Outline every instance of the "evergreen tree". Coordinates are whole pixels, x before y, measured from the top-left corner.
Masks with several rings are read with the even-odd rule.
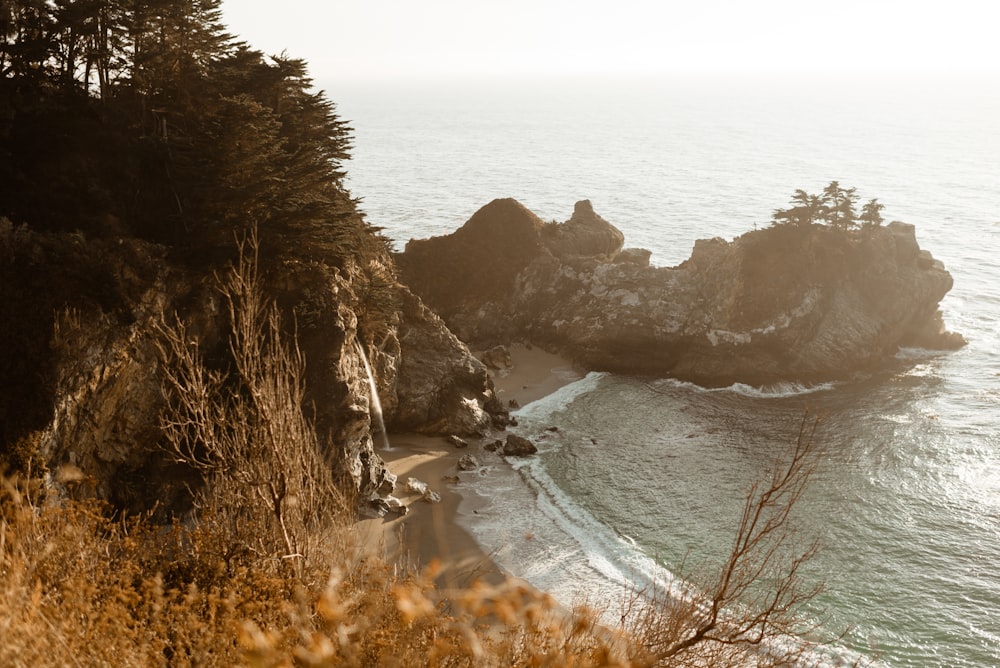
[[[794,207],[787,209],[779,209],[774,211],[772,217],[775,224],[789,223],[795,225],[807,226],[828,216],[826,203],[821,196],[810,194],[801,189],[797,189],[790,200]]]
[[[828,213],[827,220],[832,226],[847,229],[856,225],[856,216],[854,206],[857,200],[855,188],[844,189],[840,187],[839,182],[834,180],[823,191],[824,202]]]
[[[883,222],[883,218],[881,212],[885,206],[876,199],[872,199],[865,204],[859,217],[863,227],[868,228],[880,226]]]
[[[324,94],[313,90],[304,62],[284,55],[270,59],[229,35],[221,21],[220,0],[10,0],[0,10],[0,156],[5,157],[0,169],[0,213],[55,229],[90,229],[73,204],[99,193],[100,206],[139,236],[194,249],[232,246],[233,235],[252,226],[259,228],[265,256],[301,256],[338,265],[358,255],[361,267],[372,257],[384,258],[388,246],[364,220],[344,185],[343,163],[349,156],[351,131]],[[78,164],[86,176],[51,173],[55,164]],[[55,213],[51,193],[56,188],[64,199]]]
[[[55,19],[52,8],[46,0],[6,0],[0,7],[0,32],[3,38],[3,43],[0,47],[0,72],[5,76],[38,85],[51,74],[52,56],[57,47],[55,39]]]

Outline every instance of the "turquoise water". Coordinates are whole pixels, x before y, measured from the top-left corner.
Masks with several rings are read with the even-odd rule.
[[[540,455],[511,467],[494,461],[489,475],[467,492],[489,497],[488,505],[463,521],[510,569],[563,599],[615,600],[624,581],[643,583],[696,562],[709,565],[726,553],[746,487],[789,447],[805,408],[825,416],[817,438],[824,455],[800,509],[801,530],[823,541],[811,573],[828,586],[809,614],[822,613],[831,632],[851,628],[838,652],[871,654],[889,666],[1000,666],[1000,312],[997,265],[1000,249],[1000,87],[993,81],[858,82],[746,81],[555,82],[328,89],[357,131],[349,185],[371,220],[399,242],[452,231],[492,198],[514,196],[545,219],[567,220],[577,199],[590,198],[597,212],[624,231],[627,245],[650,248],[654,264],[671,265],[686,259],[696,238],[736,235],[765,224],[796,187],[815,192],[834,179],[886,204],[885,217],[916,224],[918,240],[952,271],[956,286],[942,304],[946,322],[971,342],[957,353],[903,350],[894,363],[875,373],[823,388],[731,388],[713,392],[676,381],[597,374],[521,410],[521,432],[539,440]]]

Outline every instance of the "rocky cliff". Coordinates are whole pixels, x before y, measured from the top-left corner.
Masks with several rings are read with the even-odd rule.
[[[0,396],[0,465],[51,471],[74,470],[72,486],[81,495],[95,495],[134,511],[158,502],[162,507],[183,505],[188,485],[197,481],[193,473],[173,464],[162,448],[160,425],[164,402],[157,329],[177,316],[184,324],[191,343],[211,369],[227,369],[228,320],[215,271],[197,270],[169,258],[164,248],[141,241],[89,239],[77,234],[41,233],[0,220],[0,346],[0,379],[6,389]],[[387,422],[397,428],[444,434],[476,434],[503,422],[506,414],[495,397],[484,367],[415,296],[396,283],[388,285],[401,307],[376,329],[362,327],[359,318],[367,306],[357,287],[363,283],[358,267],[333,268],[317,263],[288,262],[268,269],[266,296],[281,305],[288,330],[295,332],[305,357],[307,414],[311,415],[332,465],[364,498],[376,492],[386,473],[376,445],[372,396],[364,356],[369,360]],[[380,268],[388,281],[394,281],[390,264]]]
[[[569,222],[547,225],[512,199],[488,203],[453,235],[411,242],[397,259],[404,281],[443,317],[454,333],[477,348],[521,339],[563,351],[593,369],[672,376],[714,386],[742,382],[757,385],[783,381],[815,382],[838,378],[883,361],[903,345],[950,349],[964,343],[959,335],[946,332],[937,305],[952,286],[952,278],[940,262],[918,247],[913,226],[897,223],[851,231],[818,225],[777,227],[751,232],[729,242],[720,239],[698,240],[689,259],[675,268],[650,267],[648,250],[624,249],[622,233],[594,213],[589,202],[579,202]]]

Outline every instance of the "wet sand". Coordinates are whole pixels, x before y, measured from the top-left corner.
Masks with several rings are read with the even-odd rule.
[[[385,518],[366,519],[357,524],[362,541],[390,562],[421,570],[436,559],[442,567],[437,582],[445,588],[467,586],[478,579],[497,584],[507,576],[495,562],[457,522],[459,503],[477,503],[472,499],[464,499],[455,488],[454,476],[464,481],[474,479],[479,473],[458,471],[457,464],[462,455],[468,453],[480,459],[480,441],[468,438],[469,448],[457,448],[442,437],[432,437],[415,434],[390,434],[391,450],[378,452],[398,479],[394,495],[410,508],[406,515],[387,514]],[[522,406],[541,398],[582,377],[566,359],[539,349],[516,345],[510,347],[512,368],[491,373],[499,398],[506,404],[511,400]],[[442,497],[440,503],[428,503],[417,493],[407,491],[407,480],[412,477],[424,482]]]

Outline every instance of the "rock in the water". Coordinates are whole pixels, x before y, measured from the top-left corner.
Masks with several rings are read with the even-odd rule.
[[[455,435],[449,435],[446,439],[450,444],[459,449],[468,447],[468,442],[461,438]]]
[[[484,450],[485,449],[490,452],[494,452],[502,449],[504,445],[503,441],[499,440],[494,440],[484,446]]]
[[[592,369],[673,376],[711,387],[741,382],[758,386],[785,381],[815,383],[843,377],[891,358],[903,344],[947,349],[962,345],[964,339],[945,330],[937,305],[952,286],[952,278],[940,262],[918,247],[913,226],[895,222],[882,227],[847,230],[821,225],[782,225],[747,233],[729,242],[719,238],[697,241],[689,260],[673,268],[648,266],[648,254],[637,250],[621,251],[620,234],[582,203],[564,226],[542,224],[533,214],[511,200],[498,200],[484,207],[455,234],[409,244],[398,261],[409,286],[437,309],[457,334],[474,345],[485,347],[498,340],[521,340],[527,332],[534,343],[557,349]],[[481,266],[490,282],[465,281],[460,274]],[[494,241],[509,233],[506,243]]]
[[[480,466],[478,461],[472,455],[466,454],[460,458],[457,464],[457,469],[464,471],[470,471],[477,470]]]
[[[537,447],[529,440],[515,434],[508,434],[506,442],[503,448],[503,454],[506,456],[525,456],[537,453]]]

